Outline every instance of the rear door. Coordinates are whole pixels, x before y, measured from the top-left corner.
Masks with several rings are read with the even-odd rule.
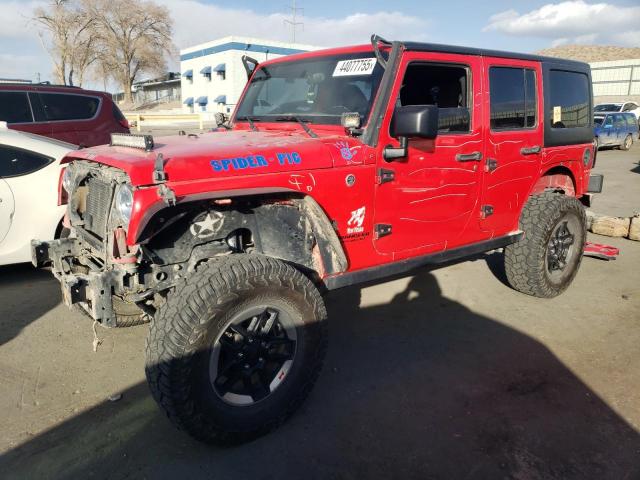
[[[15,209],[13,194],[9,186],[5,180],[0,177],[0,244],[4,240],[11,226],[13,216]]]
[[[540,120],[542,108],[541,87],[541,68],[539,63],[524,60],[510,59],[485,58],[485,69],[489,95],[485,97],[485,121],[487,140],[485,144],[483,168],[485,172],[480,219],[481,228],[492,236],[501,236],[512,230],[516,226],[520,211],[527,198],[529,189],[539,173],[543,142],[542,122]]]
[[[50,123],[52,137],[67,142],[78,145],[81,137],[85,136],[95,128],[95,120],[98,116],[101,102],[100,98],[93,96],[73,93],[41,92],[37,94],[38,99],[32,102],[36,118]]]

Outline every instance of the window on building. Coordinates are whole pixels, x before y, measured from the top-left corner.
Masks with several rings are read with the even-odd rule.
[[[560,70],[551,70],[549,74],[550,84],[550,104],[548,107],[548,113],[552,128],[568,128],[585,127],[590,124],[590,118],[589,113],[590,108],[591,94],[588,76],[583,73]]]
[[[9,123],[29,123],[33,121],[32,115],[26,92],[0,92],[0,120]]]
[[[398,101],[399,106],[418,105],[435,105],[439,107],[439,133],[458,133],[470,131],[469,75],[467,67],[456,65],[428,64],[424,63],[412,63],[407,67]]]
[[[536,125],[537,111],[537,101],[535,72],[530,69],[506,67],[491,67],[489,72],[490,92],[490,121],[491,129],[498,130],[507,130],[527,128],[531,128]]]
[[[0,145],[0,177],[16,177],[32,173],[42,168],[51,163],[55,159],[37,153],[10,146]]]

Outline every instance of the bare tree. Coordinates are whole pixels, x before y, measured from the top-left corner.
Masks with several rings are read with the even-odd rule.
[[[85,0],[87,11],[94,22],[92,29],[95,36],[99,61],[103,70],[108,72],[122,87],[126,103],[132,103],[132,85],[141,73],[163,73],[166,69],[166,54],[174,53],[171,39],[172,23],[167,9],[150,1],[138,0]]]
[[[54,78],[57,83],[74,85],[74,75],[78,77],[80,86],[87,70],[96,59],[95,48],[95,38],[93,34],[93,20],[87,14],[82,1],[60,0],[53,0],[48,6],[35,8],[33,19],[40,28],[38,32],[44,47],[50,55],[54,64]]]

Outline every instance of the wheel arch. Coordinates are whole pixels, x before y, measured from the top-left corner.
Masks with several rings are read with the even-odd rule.
[[[319,277],[343,272],[347,269],[348,263],[343,247],[327,214],[313,197],[288,190],[265,193],[247,193],[221,198],[194,198],[180,202],[175,206],[164,206],[151,214],[141,229],[137,242],[152,248],[157,237],[174,225],[187,236],[195,218],[205,212],[215,212],[215,215],[222,215],[223,226],[215,238],[218,242],[225,241],[231,245],[230,235],[239,235],[239,242],[249,238],[256,253],[277,258],[316,272]],[[203,242],[195,242],[192,247],[201,247]]]
[[[544,172],[534,184],[529,194],[529,196],[541,194],[542,193],[548,191],[556,192],[571,196],[576,196],[578,189],[576,178],[573,172],[569,167],[561,165],[556,165]]]

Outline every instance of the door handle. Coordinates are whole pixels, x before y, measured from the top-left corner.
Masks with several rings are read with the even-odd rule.
[[[477,151],[472,153],[466,154],[457,154],[455,158],[457,159],[455,160],[459,162],[463,162],[480,161],[482,158],[482,153]]]
[[[520,150],[521,155],[530,155],[540,153],[541,149],[542,148],[538,145],[531,147],[525,147]]]

